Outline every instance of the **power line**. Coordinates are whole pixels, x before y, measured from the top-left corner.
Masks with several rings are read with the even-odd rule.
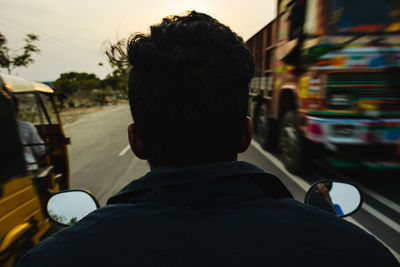
[[[73,43],[59,39],[59,38],[52,35],[31,27],[34,33],[35,32],[39,32],[40,35],[43,36],[51,41],[53,41],[61,44],[65,46],[68,46],[80,49],[97,56],[101,55],[100,51],[94,52],[97,51],[93,49],[93,50],[86,48],[82,47]],[[30,28],[28,27],[22,27],[15,24],[12,25],[7,22],[1,21],[1,24],[7,26],[5,27],[13,29],[16,31],[20,33],[26,34],[26,29]],[[29,31],[33,32],[30,30],[29,30]]]

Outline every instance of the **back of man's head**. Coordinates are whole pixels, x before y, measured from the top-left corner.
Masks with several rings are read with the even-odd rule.
[[[133,35],[128,41],[128,60],[131,67],[129,78],[129,97],[131,110],[138,136],[142,142],[146,157],[153,166],[182,166],[223,161],[235,160],[238,152],[247,113],[248,97],[248,86],[254,70],[253,60],[242,39],[227,27],[208,15],[193,11],[183,16],[173,16],[165,18],[160,24],[151,26],[149,35],[139,34]]]

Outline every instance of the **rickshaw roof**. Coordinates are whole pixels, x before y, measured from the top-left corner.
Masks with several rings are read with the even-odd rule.
[[[0,76],[3,81],[6,88],[7,89],[11,92],[15,93],[36,92],[50,93],[54,93],[53,89],[47,85],[42,83],[29,81],[23,78],[18,76],[0,73]]]

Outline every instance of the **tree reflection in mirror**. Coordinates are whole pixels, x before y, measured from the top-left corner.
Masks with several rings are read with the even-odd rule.
[[[316,207],[324,210],[328,212],[336,215],[342,217],[348,216],[352,214],[360,208],[362,201],[361,196],[359,190],[355,186],[348,183],[341,182],[327,181],[321,181],[314,184],[307,193],[305,199],[305,203]]]
[[[47,212],[50,218],[55,222],[66,226],[71,225],[75,223],[84,217],[91,212],[95,210],[99,207],[98,203],[88,192],[80,190],[71,190],[57,193],[51,196],[47,204]]]

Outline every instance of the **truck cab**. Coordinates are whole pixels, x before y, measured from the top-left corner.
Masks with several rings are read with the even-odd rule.
[[[400,136],[400,2],[393,0],[352,0],[300,0],[292,1],[280,0],[278,4],[278,17],[246,42],[255,57],[256,69],[255,78],[262,82],[253,82],[250,95],[253,99],[251,114],[256,122],[256,139],[268,150],[277,143],[285,166],[293,172],[300,172],[311,158],[310,152],[316,152],[324,157],[327,162],[334,167],[358,169],[400,169],[398,149]],[[262,104],[255,105],[255,95],[262,96]]]

